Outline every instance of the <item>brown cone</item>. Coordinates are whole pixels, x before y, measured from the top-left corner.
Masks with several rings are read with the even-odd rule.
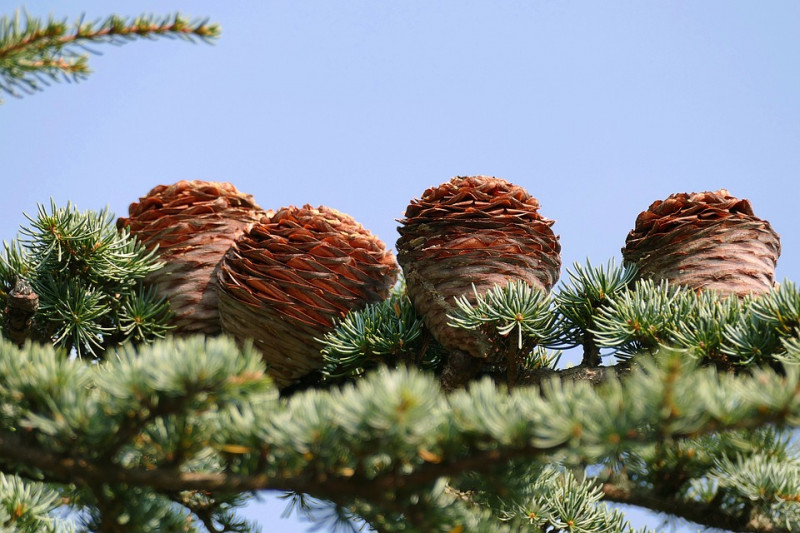
[[[465,296],[474,303],[474,287],[478,294],[483,294],[497,284],[505,285],[512,280],[522,280],[534,287],[549,291],[560,275],[560,245],[550,226],[555,222],[538,214],[539,202],[520,187],[494,177],[453,177],[449,182],[426,190],[419,200],[413,200],[407,209],[399,231],[401,236],[397,243],[399,261],[405,274],[409,296],[433,336],[449,350],[460,350],[482,360],[489,355],[489,341],[480,332],[450,327],[447,315],[455,310],[455,298]]]
[[[225,256],[218,274],[220,313],[223,330],[240,340],[253,339],[255,346],[261,350],[270,372],[279,386],[283,387],[322,366],[321,343],[317,340],[332,328],[335,319],[340,319],[349,312],[386,298],[395,282],[399,270],[392,254],[380,240],[347,215],[326,207],[313,208],[307,205],[302,208],[288,207],[267,216],[238,238]]]
[[[697,289],[715,290],[724,295],[734,294],[740,297],[752,293],[765,293],[773,287],[775,268],[781,249],[779,236],[766,221],[755,216],[748,200],[735,198],[724,189],[713,192],[671,194],[665,201],[657,201],[637,217],[635,227],[629,234],[622,252],[625,261],[636,264],[640,270],[639,277],[663,280]]]
[[[156,286],[158,291],[169,299],[176,334],[202,333],[209,335],[217,334],[221,331],[217,303],[215,272],[224,254],[246,227],[266,214],[255,202],[251,195],[239,192],[231,183],[195,181],[178,181],[171,186],[159,185],[138,201],[129,205],[129,218],[120,218],[117,222],[118,228],[129,227],[132,235],[137,236],[149,251],[156,247],[165,266],[147,277],[147,282]]]

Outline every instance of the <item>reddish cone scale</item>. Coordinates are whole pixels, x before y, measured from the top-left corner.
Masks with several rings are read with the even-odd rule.
[[[663,280],[697,289],[715,290],[724,295],[734,294],[740,297],[752,293],[757,294],[767,292],[773,287],[775,268],[781,249],[779,236],[766,221],[756,217],[748,200],[735,198],[724,189],[713,192],[671,194],[665,201],[657,201],[639,215],[622,251],[625,261],[636,264],[640,268],[639,277]]]
[[[226,251],[246,227],[266,214],[255,202],[251,195],[239,192],[231,183],[196,181],[178,181],[172,185],[158,185],[136,203],[130,205],[128,218],[120,218],[117,223],[119,228],[129,227],[132,234],[138,237],[149,250],[156,247],[165,266],[147,278],[148,283],[153,284],[168,298],[173,314],[174,334],[201,333],[211,335],[221,332],[218,313],[215,272]]]
[[[494,177],[453,177],[449,182],[426,190],[420,199],[410,202],[399,230],[401,236],[397,243],[399,261],[405,274],[409,296],[434,337],[449,350],[460,350],[480,359],[488,357],[490,348],[487,340],[480,332],[449,327],[447,314],[455,309],[455,298],[465,296],[474,302],[474,293],[484,294],[496,284],[505,285],[512,280],[520,280],[547,292],[558,280],[561,262],[559,240],[550,227],[554,222],[538,214],[539,202],[523,188]]]
[[[240,340],[253,339],[255,346],[261,350],[275,380],[281,388],[322,366],[321,343],[317,340],[332,328],[335,320],[342,318],[349,312],[386,298],[395,282],[399,270],[392,254],[383,243],[348,215],[326,207],[313,208],[307,205],[301,208],[287,207],[267,216],[238,238],[226,255],[218,273],[220,312],[223,330]]]

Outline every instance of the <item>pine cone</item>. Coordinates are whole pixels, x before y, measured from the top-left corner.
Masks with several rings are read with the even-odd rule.
[[[399,270],[392,254],[380,240],[347,215],[326,207],[313,208],[307,205],[302,208],[288,207],[266,217],[238,238],[225,256],[218,274],[218,286],[222,329],[240,340],[252,339],[270,366],[270,373],[281,388],[322,366],[321,343],[317,340],[332,328],[335,320],[343,317],[349,312],[386,298],[395,282]]]
[[[447,315],[455,310],[455,298],[465,296],[474,303],[474,293],[483,294],[497,284],[506,285],[509,281],[518,279],[547,292],[558,280],[561,263],[559,242],[550,227],[554,222],[538,214],[539,202],[520,187],[494,177],[453,177],[449,182],[426,190],[421,199],[412,201],[406,211],[397,244],[399,261],[405,274],[409,296],[433,336],[447,349],[463,351],[478,359],[487,359],[490,350],[489,341],[480,332],[449,327]]]
[[[154,188],[144,197],[129,206],[129,218],[120,218],[117,222],[118,228],[129,227],[132,234],[138,237],[149,251],[156,247],[165,266],[147,277],[147,282],[156,286],[160,293],[168,297],[173,314],[174,334],[201,333],[211,335],[220,333],[215,273],[224,254],[246,227],[266,214],[255,202],[251,195],[239,192],[231,183],[196,181],[178,181],[170,186],[160,185]]]
[[[625,261],[636,264],[639,269],[639,277],[663,280],[697,289],[715,290],[724,295],[734,294],[740,297],[752,293],[765,293],[773,287],[775,268],[781,249],[779,236],[766,221],[755,216],[748,200],[735,198],[723,189],[715,192],[687,193],[672,194],[665,201],[657,201],[637,217],[635,227],[629,234],[622,252]]]

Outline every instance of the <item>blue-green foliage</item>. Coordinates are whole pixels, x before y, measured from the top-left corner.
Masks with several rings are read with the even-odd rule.
[[[576,262],[571,270],[567,267],[568,283],[560,285],[554,297],[556,301],[559,320],[561,344],[566,348],[588,343],[596,344],[591,331],[600,315],[601,309],[608,306],[616,296],[631,286],[637,271],[634,265],[617,266],[614,260],[608,262],[606,266],[594,267],[588,259],[585,267]]]
[[[800,473],[791,468],[776,478],[772,469],[778,463],[795,464],[798,454],[777,431],[774,436],[747,431],[769,423],[795,427],[800,424],[799,367],[791,365],[779,372],[754,368],[751,375],[736,375],[701,366],[678,351],[647,358],[623,381],[612,380],[600,386],[556,380],[509,391],[486,378],[449,394],[442,393],[432,375],[411,369],[378,370],[350,384],[328,390],[311,389],[280,400],[258,353],[227,340],[198,337],[127,348],[100,364],[60,356],[51,346],[27,346],[22,350],[0,341],[0,445],[8,468],[23,475],[35,466],[48,480],[74,474],[77,485],[62,493],[90,524],[109,516],[132,523],[139,531],[153,530],[153,519],[176,525],[183,519],[202,532],[203,519],[236,521],[229,512],[242,502],[237,491],[166,491],[163,485],[206,478],[209,483],[246,481],[252,485],[228,485],[287,490],[333,501],[344,518],[352,511],[383,531],[409,531],[428,523],[434,531],[464,527],[468,531],[515,531],[522,526],[555,527],[571,522],[575,532],[628,531],[620,515],[598,502],[598,482],[616,482],[621,474],[639,491],[648,492],[665,479],[681,479],[675,502],[691,503],[718,494],[727,504],[716,510],[734,516],[757,490],[765,490],[759,516],[795,527],[797,501],[783,488],[800,485]],[[733,463],[749,481],[736,489],[723,483]],[[583,464],[610,467],[582,480],[568,473]],[[539,483],[533,470],[552,465]],[[43,460],[54,453],[61,459],[53,465]],[[109,495],[125,505],[108,507]]]
[[[4,531],[11,531],[23,533],[66,533],[75,531],[75,527],[71,522],[54,518],[50,514],[62,508],[62,495],[59,491],[44,484],[35,482],[27,482],[18,476],[10,476],[0,473],[0,528]]]
[[[79,356],[100,357],[110,348],[129,341],[137,343],[164,336],[168,329],[169,307],[164,299],[143,285],[144,277],[162,266],[154,252],[149,252],[125,229],[117,232],[113,216],[107,210],[78,212],[71,204],[61,209],[51,202],[50,210],[40,206],[36,217],[29,217],[30,225],[21,229],[21,239],[4,244],[4,253],[0,254],[0,304],[4,304],[18,279],[25,279],[39,296],[39,309],[35,317],[34,339],[51,342],[69,352],[74,349]]]
[[[417,316],[411,303],[407,296],[395,292],[390,298],[380,303],[367,305],[363,310],[351,313],[337,323],[333,331],[328,333],[321,339],[324,344],[322,355],[326,363],[322,373],[329,379],[358,376],[362,375],[365,370],[380,365],[395,365],[399,362],[413,363],[424,368],[432,368],[438,365],[442,348],[427,336],[423,336],[423,324],[421,318]]]
[[[744,367],[753,364],[789,364],[800,362],[796,357],[800,334],[800,291],[789,281],[765,295],[723,298],[711,291],[697,291],[648,280],[631,281],[637,272],[632,266],[618,267],[612,262],[600,267],[575,265],[568,283],[559,287],[552,297],[521,282],[513,282],[476,296],[474,306],[465,298],[454,300],[455,310],[450,317],[450,326],[479,330],[488,336],[499,351],[522,350],[524,367],[552,366],[559,354],[549,355],[545,348],[584,345],[584,349],[599,350],[626,360],[640,353],[654,353],[663,347],[677,348],[700,361],[723,368]],[[378,363],[394,364],[398,358],[412,362],[429,336],[406,296],[395,295],[389,300],[349,314],[323,340],[327,374],[333,376],[357,375]],[[424,366],[435,366],[446,354],[438,344],[430,342],[435,357],[423,358]],[[542,365],[542,353],[549,362]]]
[[[533,345],[547,344],[553,335],[555,316],[551,311],[553,302],[545,292],[534,288],[520,280],[514,280],[503,286],[496,286],[482,295],[475,294],[476,303],[474,307],[465,296],[455,300],[456,310],[450,317],[449,325],[465,329],[482,329],[491,335],[493,333],[500,337],[507,337],[514,332],[513,340],[519,350],[523,349],[524,339]]]
[[[209,24],[207,20],[191,20],[179,14],[165,17],[144,15],[131,20],[115,15],[99,20],[88,20],[82,16],[73,24],[69,24],[66,19],[57,19],[51,16],[45,21],[26,12],[22,17],[19,10],[12,16],[2,15],[0,21],[0,91],[16,97],[32,93],[60,80],[77,81],[86,78],[91,72],[88,66],[88,45],[112,43],[118,45],[138,38],[175,37],[192,42],[199,40],[210,42],[219,36],[221,30],[217,24]]]
[[[18,474],[30,475],[32,465],[42,467],[52,454],[75,459],[48,471],[55,481],[74,478],[76,485],[59,487],[57,504],[34,509],[41,518],[60,505],[62,496],[93,531],[102,519],[118,521],[125,531],[188,531],[205,531],[196,525],[206,519],[231,525],[228,531],[253,531],[253,525],[237,518],[230,511],[246,502],[247,494],[159,491],[147,486],[132,486],[108,475],[108,484],[90,476],[87,483],[82,464],[93,464],[96,471],[132,470],[147,473],[155,468],[176,469],[170,478],[181,472],[220,473],[226,468],[226,449],[218,439],[221,425],[228,427],[242,406],[268,411],[277,404],[277,391],[266,374],[260,354],[251,349],[239,350],[231,340],[196,338],[166,341],[136,349],[130,344],[100,364],[64,357],[48,345],[27,344],[22,350],[0,339],[0,442],[12,471],[19,465]],[[13,461],[16,451],[33,451],[33,465]]]

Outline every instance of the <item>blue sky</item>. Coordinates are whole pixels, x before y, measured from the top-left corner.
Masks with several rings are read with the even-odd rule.
[[[185,179],[225,180],[254,195],[263,208],[320,203],[347,212],[393,247],[397,223],[410,199],[455,175],[491,174],[524,186],[541,201],[543,215],[555,219],[565,266],[589,258],[596,264],[617,257],[638,213],[671,193],[728,188],[732,194],[752,200],[756,214],[770,221],[783,240],[777,276],[797,280],[800,267],[800,229],[795,221],[800,178],[800,3],[790,1],[754,2],[729,0],[640,2],[380,0],[226,2],[150,0],[132,2],[34,0],[24,4],[31,14],[67,17],[183,12],[220,22],[224,34],[214,47],[166,40],[96,48],[104,53],[90,58],[95,73],[84,83],[58,85],[23,99],[6,98],[0,109],[0,238],[11,239],[38,202],[70,200],[82,209],[109,207],[118,215],[155,185]],[[265,530],[305,531],[292,521],[275,522],[284,505],[273,498],[247,511],[262,518]],[[10,14],[19,5],[3,0],[0,13]]]

